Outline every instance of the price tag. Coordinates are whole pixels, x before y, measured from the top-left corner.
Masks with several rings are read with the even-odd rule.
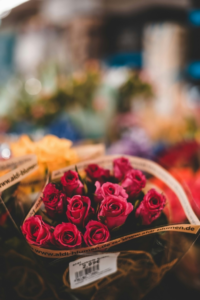
[[[88,256],[69,263],[69,276],[71,289],[79,288],[80,287],[91,283],[100,279],[116,272],[117,270],[117,258],[120,253],[103,253],[105,254],[101,254],[92,256]]]

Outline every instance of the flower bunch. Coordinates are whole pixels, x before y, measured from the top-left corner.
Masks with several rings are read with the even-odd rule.
[[[113,160],[113,171],[103,168],[96,164],[89,164],[85,170],[85,177],[81,178],[78,172],[70,170],[64,173],[59,183],[51,183],[47,184],[44,190],[42,199],[45,206],[46,214],[55,222],[55,226],[51,226],[45,223],[40,215],[33,216],[27,219],[22,226],[22,232],[30,244],[42,247],[62,249],[71,249],[76,247],[87,246],[87,247],[107,242],[114,237],[114,233],[120,228],[123,235],[127,233],[123,231],[129,217],[128,226],[134,231],[137,226],[149,225],[154,221],[159,218],[166,202],[165,196],[161,194],[154,189],[150,189],[145,195],[143,191],[146,184],[146,177],[141,171],[133,168],[130,162],[127,158],[122,157]]]

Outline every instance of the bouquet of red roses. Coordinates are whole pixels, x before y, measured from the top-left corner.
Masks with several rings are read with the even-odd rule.
[[[170,173],[154,162],[145,159],[129,156],[122,158],[118,156],[106,156],[90,161],[85,161],[74,166],[54,171],[50,181],[32,207],[24,221],[24,214],[19,215],[7,205],[11,203],[13,208],[17,200],[21,200],[21,207],[24,200],[20,193],[20,186],[19,182],[37,168],[37,159],[32,155],[16,158],[0,163],[0,170],[11,170],[0,178],[0,198],[1,208],[0,217],[1,221],[0,234],[1,245],[0,249],[1,275],[8,300],[12,298],[18,300],[30,298],[41,300],[53,299],[108,300],[112,299],[119,300],[123,298],[130,299],[140,299],[159,283],[163,276],[187,251],[197,237],[200,222],[190,206],[189,195],[183,187]],[[183,224],[172,224],[165,216],[165,211],[174,209],[163,186],[159,181],[163,181],[176,196],[183,208],[187,219]],[[30,195],[31,199],[35,199],[34,190],[29,186]],[[20,225],[24,235],[18,231]]]
[[[113,160],[113,170],[105,169],[96,164],[89,164],[85,169],[85,176],[82,178],[77,171],[70,170],[64,173],[59,182],[48,183],[44,189],[42,198],[45,208],[46,215],[53,220],[50,224],[45,223],[41,215],[32,216],[26,219],[21,229],[29,244],[51,249],[69,249],[92,246],[107,242],[115,238],[117,231],[123,234],[136,231],[140,228],[156,224],[155,222],[161,215],[166,202],[165,196],[161,193],[152,188],[145,192],[146,178],[144,174],[139,170],[133,168],[128,158],[121,157]]]
[[[47,277],[51,287],[57,294],[59,299],[74,297],[81,300],[114,299],[120,300],[123,296],[127,299],[140,299],[158,283],[166,272],[175,264],[188,249],[192,242],[187,239],[188,235],[196,237],[199,227],[199,222],[189,204],[188,197],[184,190],[177,180],[156,163],[145,159],[128,156],[123,157],[117,156],[105,156],[92,161],[87,161],[62,169],[53,172],[50,182],[45,186],[41,195],[35,203],[26,218],[21,227],[22,232],[32,250],[36,254],[42,268]],[[152,181],[154,177],[168,185],[171,190],[176,194],[182,205],[190,224],[172,224],[168,225],[168,221],[163,211],[164,207],[169,208],[170,204],[159,185]]]

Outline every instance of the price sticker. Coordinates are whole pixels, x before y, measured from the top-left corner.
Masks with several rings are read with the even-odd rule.
[[[92,256],[88,256],[69,263],[69,276],[71,289],[75,289],[80,287],[91,283],[100,279],[116,272],[117,270],[117,258],[120,253],[103,253],[105,254],[101,254]]]

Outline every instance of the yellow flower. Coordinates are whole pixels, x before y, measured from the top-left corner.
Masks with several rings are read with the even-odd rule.
[[[51,172],[54,170],[62,168],[71,164],[77,163],[79,159],[76,151],[71,148],[72,144],[71,140],[64,139],[60,139],[57,137],[52,135],[48,135],[38,141],[34,142],[26,135],[22,135],[18,141],[14,142],[10,145],[12,153],[14,157],[29,154],[36,154],[38,159],[39,169],[31,175],[26,178],[26,181],[34,178],[36,180],[44,178],[46,167]]]

